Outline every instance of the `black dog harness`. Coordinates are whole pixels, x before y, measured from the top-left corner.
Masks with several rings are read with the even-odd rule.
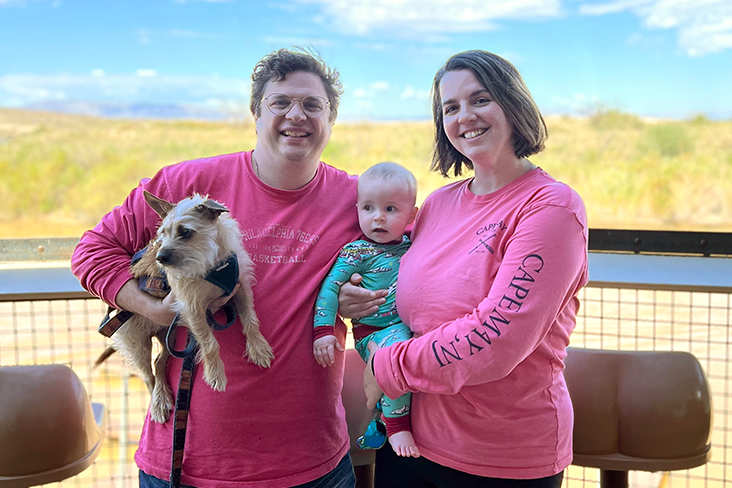
[[[222,289],[222,297],[232,293],[238,281],[239,273],[237,254],[233,253],[213,267],[207,274],[204,279]],[[106,337],[111,337],[134,313],[109,307],[107,313],[97,331]],[[171,290],[165,274],[160,276],[143,276],[138,278],[140,290],[162,298]],[[233,324],[231,312],[228,305],[224,308],[227,314],[227,325],[217,324],[211,315],[207,310],[208,323],[216,330],[222,330]],[[136,264],[146,252],[148,248],[143,248],[132,256],[131,265]],[[171,350],[171,354],[177,357],[182,357],[179,352]],[[237,317],[234,312],[233,320]]]
[[[197,343],[189,329],[187,343],[183,350],[176,350],[174,346],[180,314],[176,314],[166,334],[166,347],[171,355],[183,359],[174,414],[173,447],[170,480],[171,488],[178,488],[180,484],[184,447],[193,381]],[[239,270],[237,254],[233,253],[213,267],[205,276],[205,280],[221,288],[223,292],[222,297],[230,295],[236,286],[239,278]],[[103,335],[110,337],[132,316],[132,312],[110,308],[98,330]],[[165,276],[157,277],[139,277],[139,289],[160,297],[170,291],[170,287]],[[226,323],[220,324],[216,321],[210,311],[206,311],[208,324],[215,330],[225,330],[237,320],[237,310],[233,304],[227,303],[223,308],[226,315]],[[146,247],[134,254],[132,261],[133,266],[143,256],[147,249]]]

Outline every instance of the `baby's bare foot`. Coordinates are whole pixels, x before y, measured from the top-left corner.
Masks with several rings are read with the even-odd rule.
[[[401,431],[389,436],[388,440],[394,451],[398,456],[407,457],[420,457],[420,453],[415,443],[411,432],[407,431]]]

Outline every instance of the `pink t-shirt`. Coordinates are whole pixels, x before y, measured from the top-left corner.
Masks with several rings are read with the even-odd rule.
[[[72,258],[72,268],[84,287],[113,305],[118,290],[131,277],[128,270],[132,253],[145,246],[157,227],[160,218],[143,202],[142,189],[174,203],[194,192],[205,194],[227,206],[242,229],[244,246],[254,260],[257,282],[253,290],[255,307],[261,323],[261,331],[274,349],[274,360],[270,369],[261,369],[244,359],[245,343],[239,322],[225,331],[215,332],[228,381],[226,392],[215,392],[202,380],[200,365],[196,367],[181,480],[183,484],[206,487],[287,487],[313,480],[331,471],[348,451],[349,445],[344,411],[340,398],[343,375],[343,359],[330,369],[319,366],[312,355],[313,311],[319,287],[343,245],[361,236],[356,213],[356,178],[320,162],[315,178],[301,189],[293,191],[276,190],[263,184],[252,172],[250,151],[185,162],[162,169],[153,179],[143,181],[123,203],[83,236]],[[147,416],[135,460],[143,472],[168,480],[171,462],[172,421],[162,425],[150,421]],[[170,358],[166,375],[175,395],[181,368],[180,359]],[[345,327],[339,318],[335,331],[342,341],[345,336]]]
[[[580,303],[575,295],[587,281],[587,224],[583,202],[575,191],[536,168],[494,193],[478,196],[468,191],[469,179],[436,190],[424,203],[412,232],[413,244],[402,260],[397,291],[397,303],[400,316],[415,334],[414,338],[379,351],[374,358],[376,376],[383,391],[392,398],[412,391],[412,421],[414,437],[422,455],[434,462],[476,475],[503,478],[530,479],[555,475],[571,463],[573,410],[562,372],[566,350]]]

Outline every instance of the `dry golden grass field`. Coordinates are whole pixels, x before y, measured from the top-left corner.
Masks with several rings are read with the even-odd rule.
[[[188,159],[251,149],[256,141],[252,123],[131,120],[117,120],[17,110],[0,109],[0,196],[4,206],[0,218],[0,239],[36,237],[77,237],[121,201],[132,188],[163,166]],[[549,138],[545,152],[530,158],[556,178],[571,185],[583,196],[592,228],[616,228],[732,231],[732,121],[710,121],[702,117],[685,121],[650,121],[615,111],[604,111],[585,118],[548,117]],[[715,402],[714,455],[711,464],[686,472],[646,474],[635,472],[631,478],[632,487],[689,487],[724,488],[731,486],[732,448],[727,438],[732,422],[728,403],[732,389],[729,368],[732,350],[729,295],[588,288],[582,292],[583,309],[572,342],[573,346],[630,349],[686,350],[698,356],[710,380]],[[110,425],[102,452],[91,469],[59,486],[136,487],[136,469],[132,460],[149,399],[143,384],[116,357],[95,371],[91,366],[95,357],[105,348],[106,340],[95,331],[105,306],[97,300],[0,303],[0,366],[57,362],[69,364],[82,379],[93,399],[106,405]],[[322,159],[353,174],[376,162],[390,159],[411,168],[419,180],[419,201],[448,181],[431,171],[432,122],[366,123],[338,123]],[[570,467],[564,488],[600,486],[597,470]]]
[[[4,206],[0,221],[0,238],[47,237],[74,237],[96,223],[106,211],[117,205],[142,178],[152,176],[160,167],[187,159],[251,149],[256,141],[252,123],[179,121],[121,120],[6,109],[0,109],[0,197]],[[530,158],[556,178],[573,186],[583,196],[592,228],[617,228],[732,231],[732,121],[710,121],[702,116],[686,121],[650,121],[612,110],[598,112],[586,118],[548,117],[549,138],[545,152]],[[420,181],[419,201],[448,181],[431,171],[432,122],[392,122],[388,123],[337,123],[323,157],[324,161],[355,174],[378,161],[391,160],[409,167]]]

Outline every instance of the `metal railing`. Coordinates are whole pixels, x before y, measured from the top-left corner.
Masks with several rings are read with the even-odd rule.
[[[732,488],[732,235],[675,233],[664,236],[655,233],[592,230],[590,243],[591,249],[624,251],[619,253],[590,252],[590,284],[579,293],[582,304],[572,342],[572,346],[622,350],[670,350],[691,352],[698,358],[706,373],[713,395],[712,461],[699,468],[669,473],[631,472],[630,486]],[[32,243],[25,246],[35,252],[36,263],[4,263],[3,250],[18,245],[0,242],[0,366],[27,364],[60,363],[69,365],[83,381],[93,401],[104,403],[109,415],[108,436],[103,450],[92,467],[78,476],[59,484],[65,486],[124,487],[137,485],[137,471],[133,458],[149,399],[146,388],[140,379],[130,375],[124,363],[114,356],[95,371],[91,366],[108,342],[95,331],[107,306],[84,292],[70,273],[68,264],[55,265],[45,261],[45,256],[54,255],[56,242]],[[599,470],[572,466],[566,471],[564,485],[569,488],[599,486]],[[61,247],[73,247],[73,241],[66,240]]]

